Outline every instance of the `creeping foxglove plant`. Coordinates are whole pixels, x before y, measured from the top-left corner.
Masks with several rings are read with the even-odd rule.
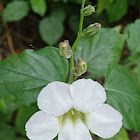
[[[81,79],[74,82],[70,85],[62,82],[57,81],[49,83],[46,87],[43,88],[38,97],[38,106],[41,111],[39,111],[32,116],[27,123],[26,126],[27,135],[30,140],[51,140],[58,135],[58,140],[92,140],[89,130],[93,133],[103,138],[108,138],[112,137],[117,133],[118,133],[122,125],[122,115],[116,110],[109,105],[104,103],[106,100],[106,93],[104,89],[101,84],[90,79]]]
[[[78,35],[72,47],[70,48],[69,41],[64,41],[59,44],[60,51],[60,55],[68,59],[70,58],[70,67],[69,84],[57,81],[49,83],[46,87],[43,88],[38,96],[37,102],[38,106],[41,111],[39,111],[32,116],[26,124],[25,129],[26,127],[27,137],[31,140],[53,140],[58,134],[58,140],[92,140],[90,133],[90,131],[95,134],[103,138],[110,138],[114,136],[119,131],[122,126],[122,115],[116,110],[109,105],[105,104],[106,98],[106,93],[104,89],[101,84],[90,79],[81,79],[73,82],[74,74],[76,76],[80,76],[85,73],[87,69],[87,62],[81,59],[79,57],[75,66],[74,65],[74,58],[73,54],[78,42],[82,36],[87,36],[85,37],[93,36],[96,32],[100,30],[101,26],[99,23],[96,23],[84,30],[82,30],[84,16],[90,15],[94,9],[93,7],[89,6],[84,10],[84,6],[85,0],[82,0],[81,13],[79,29]]]

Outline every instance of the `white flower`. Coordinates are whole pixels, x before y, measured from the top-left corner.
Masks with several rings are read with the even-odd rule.
[[[122,125],[122,115],[116,110],[109,105],[105,104],[106,98],[106,94],[104,88],[99,83],[94,81],[90,79],[81,79],[76,81],[70,85],[65,83],[56,81],[57,82],[52,82],[42,89],[38,97],[38,106],[41,111],[36,112],[29,120],[26,125],[26,129],[28,138],[32,140],[53,140],[58,134],[58,140],[92,140],[89,130],[93,133],[103,138],[108,138],[112,137],[117,133],[118,133]]]

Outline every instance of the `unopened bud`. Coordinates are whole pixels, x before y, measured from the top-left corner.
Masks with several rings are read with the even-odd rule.
[[[86,61],[83,60],[79,58],[77,59],[77,63],[75,67],[74,72],[76,76],[80,76],[86,72],[87,70],[87,65]]]
[[[86,6],[83,10],[83,14],[84,16],[88,16],[94,13],[95,13],[95,7],[91,5]]]
[[[97,23],[89,25],[85,30],[84,28],[82,35],[86,37],[89,37],[93,35],[101,29],[101,24],[100,23]]]
[[[63,56],[67,58],[70,58],[72,54],[71,47],[69,44],[69,42],[70,41],[66,40],[63,42],[59,43],[59,47],[60,51],[59,50],[60,56]]]

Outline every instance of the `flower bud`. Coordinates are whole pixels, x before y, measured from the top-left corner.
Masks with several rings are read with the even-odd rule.
[[[83,14],[84,16],[88,16],[94,13],[95,13],[95,7],[91,5],[86,6],[83,10]]]
[[[66,40],[63,42],[59,43],[59,47],[60,51],[59,52],[60,56],[63,56],[69,59],[70,58],[72,54],[71,47],[69,44],[69,42],[70,41]]]
[[[77,63],[75,67],[74,72],[76,76],[80,76],[86,72],[87,70],[87,65],[86,61],[83,60],[79,58],[77,59]]]
[[[84,28],[82,35],[86,37],[89,37],[93,35],[101,29],[101,24],[100,23],[97,23],[89,25],[85,30]]]

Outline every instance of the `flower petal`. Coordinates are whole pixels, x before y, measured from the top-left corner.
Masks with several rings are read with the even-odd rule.
[[[47,113],[51,115],[58,116],[60,116],[69,111],[72,107],[72,102],[70,92],[70,85],[65,83],[56,81],[57,82],[52,82],[48,84],[45,88],[43,88],[38,97],[38,106],[40,110],[42,110]]]
[[[73,122],[71,121],[73,120],[67,119],[66,118],[65,122],[64,122],[62,127],[60,131],[58,136],[58,140],[92,140],[90,133],[87,127],[82,120],[78,119],[77,119],[75,123]]]
[[[75,109],[84,113],[92,112],[94,110],[104,103],[106,100],[106,93],[104,89],[101,84],[90,79],[82,79],[75,81],[70,87],[71,94],[73,101],[73,108],[75,108]]]
[[[42,111],[39,111],[37,112],[30,118],[26,124],[25,129],[26,127],[27,136],[29,139],[34,140],[51,140],[56,137],[58,133],[60,128],[59,123],[59,119],[57,117],[51,116],[46,113]]]
[[[87,119],[86,123],[91,132],[92,132],[97,135],[103,138],[108,138],[112,137],[119,132],[119,131],[122,126],[122,116],[119,112],[109,105],[107,104],[103,104],[103,105],[99,107],[96,111],[94,111],[91,113],[89,113],[86,115]]]

